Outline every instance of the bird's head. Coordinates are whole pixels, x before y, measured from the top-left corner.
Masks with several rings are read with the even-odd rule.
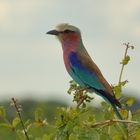
[[[54,35],[57,37],[62,44],[62,45],[66,44],[66,45],[74,43],[74,42],[77,43],[81,41],[81,35],[80,30],[76,27],[75,26],[64,23],[62,24],[60,24],[56,26],[56,29],[52,30],[47,32],[47,34]]]

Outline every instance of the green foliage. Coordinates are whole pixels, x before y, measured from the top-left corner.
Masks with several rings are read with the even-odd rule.
[[[76,106],[70,107],[61,107],[53,108],[54,103],[49,105],[44,105],[40,107],[32,105],[36,109],[29,112],[31,116],[25,117],[24,112],[28,111],[29,106],[30,105],[26,103],[23,107],[13,98],[12,99],[12,106],[15,110],[14,116],[9,118],[7,110],[4,106],[0,106],[0,139],[11,140],[140,140],[140,109],[134,111],[127,108],[130,107],[135,103],[135,98],[131,97],[122,96],[123,91],[123,87],[127,85],[128,80],[122,81],[122,75],[124,68],[130,61],[130,57],[127,53],[128,49],[131,48],[135,48],[129,44],[124,44],[126,48],[124,57],[121,62],[121,70],[119,79],[118,84],[112,86],[114,91],[115,95],[122,104],[123,109],[118,110],[122,116],[124,120],[118,120],[110,104],[106,103],[107,102],[102,102],[100,108],[91,107],[87,105],[94,99],[89,93],[88,87],[82,88],[73,81],[70,81],[70,87],[68,93],[73,96],[73,102],[76,102]],[[124,127],[124,123],[125,123],[127,127]]]
[[[88,87],[86,88],[82,88],[73,80],[71,81],[70,82],[70,88],[68,90],[68,94],[73,94],[73,102],[76,102],[77,103],[77,107],[79,107],[81,104],[84,108],[86,105],[86,103],[91,101],[92,99],[93,101],[93,97],[90,97],[90,95],[88,95]]]
[[[4,107],[2,106],[0,106],[0,115],[1,117],[5,117],[6,116],[6,112]]]
[[[15,117],[12,122],[13,129],[14,128],[18,127],[17,126],[20,122],[20,121],[19,117]]]

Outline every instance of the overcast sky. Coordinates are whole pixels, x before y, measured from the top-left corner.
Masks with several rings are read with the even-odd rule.
[[[60,23],[68,23],[79,27],[82,33],[83,41],[91,56],[97,64],[108,81],[112,84],[116,83],[118,80],[120,69],[119,63],[121,60],[125,47],[121,44],[129,42],[135,46],[135,49],[129,51],[132,60],[125,70],[123,78],[124,80],[128,79],[129,83],[126,89],[140,93],[139,77],[140,79],[140,4],[140,0],[88,0],[84,1],[78,0],[77,1],[73,0],[68,1],[64,0],[0,0],[0,93],[1,99],[15,97],[19,98],[22,97],[38,97],[46,98],[57,97],[70,99],[70,95],[65,94],[69,86],[69,82],[71,79],[65,70],[63,63],[61,45],[55,37],[46,35],[45,33],[53,28]]]

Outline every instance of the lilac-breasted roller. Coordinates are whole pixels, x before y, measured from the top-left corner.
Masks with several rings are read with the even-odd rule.
[[[112,89],[110,85],[106,80],[98,67],[93,61],[89,55],[83,44],[80,31],[77,27],[67,24],[64,23],[57,26],[55,30],[50,30],[52,31],[47,32],[47,34],[55,35],[58,38],[62,45],[64,62],[65,66],[67,71],[74,80],[82,87],[89,88],[91,93],[91,90],[99,95],[109,102],[112,106],[117,116],[121,119],[123,119],[122,118],[116,107],[122,108],[120,102],[116,99]]]

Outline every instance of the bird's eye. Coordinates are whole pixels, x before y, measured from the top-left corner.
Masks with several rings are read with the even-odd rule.
[[[75,32],[70,30],[68,30],[68,29],[63,32],[65,33],[70,33]]]

